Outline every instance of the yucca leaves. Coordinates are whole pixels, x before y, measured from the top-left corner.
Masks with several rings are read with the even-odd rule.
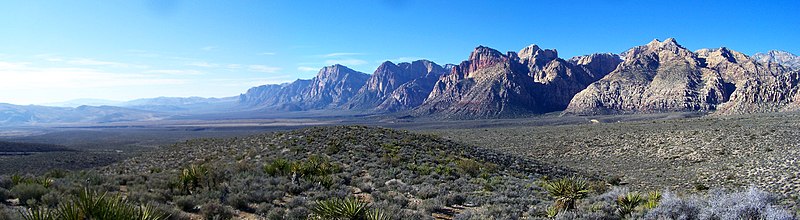
[[[366,212],[365,217],[366,220],[390,220],[391,218],[392,217],[381,210],[377,209],[371,209]]]
[[[354,198],[341,199],[337,198],[333,198],[331,199],[317,201],[315,206],[312,208],[312,212],[318,217],[322,219],[348,219],[352,220],[373,219],[381,220],[382,219],[389,219],[385,213],[378,211],[368,209],[368,203],[362,202]]]
[[[54,217],[52,213],[49,209],[39,207],[37,208],[31,208],[26,211],[21,211],[22,217],[26,220],[54,220]]]
[[[616,202],[618,206],[618,211],[623,217],[633,212],[638,206],[644,202],[644,200],[641,195],[637,192],[630,192],[624,195],[621,195],[617,198]]]
[[[658,206],[660,201],[662,197],[662,195],[660,192],[656,191],[652,191],[648,193],[647,199],[645,202],[644,207],[647,209],[652,209]]]
[[[77,200],[64,202],[55,209],[38,208],[29,210],[22,213],[24,219],[29,220],[51,220],[55,219],[64,220],[80,220],[91,219],[114,220],[157,220],[166,219],[167,216],[148,206],[137,206],[129,203],[119,195],[111,196],[107,196],[106,193],[98,194],[85,190],[78,196]]]
[[[547,181],[542,183],[542,187],[556,200],[556,206],[558,210],[570,210],[575,208],[576,201],[580,199],[585,198],[590,191],[588,187],[588,182],[584,179],[576,177],[570,177],[552,181]]]

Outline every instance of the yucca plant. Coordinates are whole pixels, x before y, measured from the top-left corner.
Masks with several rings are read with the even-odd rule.
[[[391,216],[387,214],[382,210],[376,209],[371,209],[366,212],[365,217],[366,220],[390,220],[391,218]]]
[[[264,170],[267,174],[275,176],[276,175],[288,175],[292,170],[292,164],[288,161],[284,159],[277,159],[271,163],[264,166]]]
[[[644,200],[638,192],[630,192],[626,194],[619,196],[616,201],[618,208],[617,210],[622,217],[626,216],[633,212],[638,206],[644,202]]]
[[[179,178],[184,190],[187,194],[191,194],[191,189],[195,189],[199,187],[201,181],[208,172],[206,168],[202,165],[190,165],[190,166],[182,170],[181,174],[180,174]]]
[[[652,209],[658,206],[660,201],[662,197],[662,195],[660,192],[656,191],[652,191],[648,193],[647,199],[644,204],[644,208],[647,209]]]
[[[30,208],[26,211],[20,211],[20,213],[25,220],[55,220],[55,219],[51,211],[52,210],[47,209],[43,207],[38,207],[34,208]]]
[[[81,220],[85,219],[83,212],[77,204],[71,201],[68,202],[60,203],[55,213],[58,218],[58,219],[67,220]]]
[[[350,220],[364,219],[367,213],[367,208],[368,204],[357,200],[353,198],[342,199],[336,198],[318,201],[317,201],[315,206],[312,208],[312,212],[318,217],[325,219],[352,219]]]
[[[553,181],[546,181],[542,183],[542,187],[556,200],[555,207],[559,210],[570,210],[575,208],[576,201],[585,198],[590,191],[586,179],[575,177],[570,177],[568,178],[563,178]]]
[[[555,218],[555,216],[557,216],[560,211],[558,207],[554,206],[549,206],[545,211],[546,214],[548,218]]]
[[[23,182],[24,178],[22,175],[16,174],[14,174],[10,176],[10,180],[11,179],[13,185],[17,185]]]

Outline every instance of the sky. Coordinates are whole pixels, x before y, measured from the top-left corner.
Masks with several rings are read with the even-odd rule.
[[[778,49],[798,54],[800,49],[798,38],[800,1],[716,1],[706,0],[684,1],[616,0],[577,1],[573,0],[521,1],[367,0],[332,1],[280,0],[231,0],[221,1],[187,0],[52,0],[44,1],[0,0],[0,103],[25,104],[43,104],[84,98],[118,100],[165,96],[182,97],[219,97],[236,96],[255,86],[312,78],[321,67],[338,63],[369,74],[383,61],[404,62],[425,58],[440,64],[458,63],[468,58],[470,52],[479,44],[503,51],[516,51],[530,44],[557,49],[562,58],[601,52],[618,53],[656,39],[676,38],[680,44],[691,50],[724,46],[748,54]]]

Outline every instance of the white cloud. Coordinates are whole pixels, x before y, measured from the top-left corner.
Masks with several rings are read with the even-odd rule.
[[[248,68],[250,71],[268,73],[274,73],[281,70],[281,68],[277,67],[268,66],[262,65],[249,65]]]
[[[242,68],[242,65],[240,64],[228,64],[227,63],[226,68],[231,69],[238,69]]]
[[[310,72],[317,71],[320,69],[318,68],[311,67],[305,66],[300,66],[296,69],[299,71],[306,72]]]
[[[15,91],[38,89],[78,89],[135,86],[165,85],[180,84],[185,82],[179,79],[152,77],[153,75],[112,72],[89,68],[59,67],[32,67],[25,63],[0,63],[0,75],[4,76],[0,84],[0,93],[9,94],[15,94]]]
[[[149,73],[164,74],[169,75],[199,75],[204,74],[201,72],[196,70],[180,69],[160,69],[158,70],[151,70],[146,72]]]
[[[46,61],[53,62],[58,62],[76,66],[101,66],[117,68],[148,68],[147,66],[128,63],[109,61],[100,60],[91,58],[78,58],[62,57],[52,54],[39,54],[34,56],[35,57]]]
[[[410,62],[416,61],[419,60],[424,60],[424,58],[416,57],[400,57],[392,59],[386,59],[395,63]],[[380,60],[375,62],[379,63],[382,63],[386,61],[387,60]]]
[[[262,52],[264,53],[259,53],[259,55],[264,55],[269,56],[276,55],[276,53],[274,52]]]
[[[146,66],[130,64],[126,63],[107,61],[98,60],[94,59],[86,58],[74,58],[76,59],[71,59],[65,60],[66,63],[74,65],[93,66],[104,66],[122,68],[147,68]]]
[[[196,62],[192,62],[186,63],[186,65],[191,66],[209,68],[214,68],[219,67],[219,64],[211,63],[202,61],[198,61]]]
[[[362,65],[367,63],[367,61],[358,59],[339,59],[335,60],[327,60],[325,61],[326,65],[330,65],[339,64],[347,66],[355,66]]]
[[[363,53],[359,53],[345,52],[339,52],[337,53],[331,53],[322,55],[322,57],[335,57],[348,56],[352,56],[363,55]]]

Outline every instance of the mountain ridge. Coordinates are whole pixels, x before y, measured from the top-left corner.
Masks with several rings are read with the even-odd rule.
[[[638,114],[670,112],[697,112],[722,115],[793,111],[800,110],[800,58],[792,53],[774,50],[752,56],[724,47],[691,51],[681,45],[673,37],[662,41],[655,39],[643,45],[633,47],[621,53],[597,53],[564,59],[559,57],[557,49],[544,49],[534,43],[517,51],[504,52],[482,45],[476,46],[466,59],[457,65],[451,64],[440,65],[428,60],[396,63],[385,61],[371,74],[363,73],[338,64],[322,67],[315,77],[286,83],[256,86],[235,97],[218,98],[180,97],[162,97],[113,103],[113,106],[90,108],[84,107],[66,108],[6,105],[7,112],[0,117],[3,124],[35,124],[39,122],[60,122],[47,114],[68,115],[70,119],[61,121],[93,122],[155,120],[177,114],[244,112],[329,111],[358,111],[373,114],[399,114],[420,117],[455,118],[459,119],[521,117],[559,111],[563,114],[591,115],[600,114]],[[99,112],[101,117],[91,115]]]

